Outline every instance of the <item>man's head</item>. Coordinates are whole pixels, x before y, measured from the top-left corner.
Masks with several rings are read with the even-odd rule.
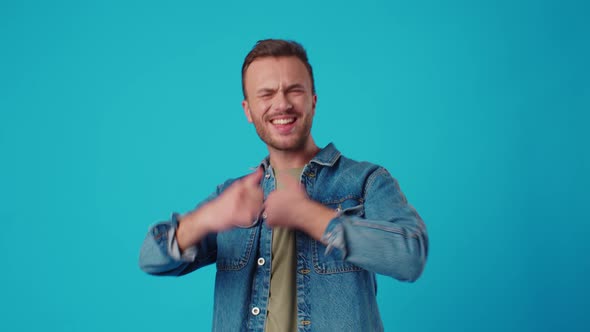
[[[283,40],[279,39],[267,39],[258,41],[251,51],[247,55],[244,60],[241,73],[242,75],[242,87],[244,99],[247,99],[247,92],[245,86],[245,75],[248,68],[252,62],[259,58],[270,57],[286,57],[290,56],[297,57],[306,67],[310,77],[311,78],[312,92],[315,96],[315,87],[312,67],[309,62],[306,51],[301,44],[294,41]]]
[[[271,149],[283,151],[299,151],[314,144],[310,134],[313,117],[315,113],[316,98],[311,66],[308,62],[306,52],[300,44],[290,41],[268,39],[259,41],[245,59],[242,69],[242,79],[244,98],[242,105],[248,121],[253,123],[259,136],[267,145]]]

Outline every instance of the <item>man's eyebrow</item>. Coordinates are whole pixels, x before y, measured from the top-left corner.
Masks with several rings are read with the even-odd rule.
[[[275,89],[271,88],[261,88],[257,90],[256,93],[257,94],[272,93],[276,91]]]
[[[285,90],[287,91],[295,89],[303,89],[306,87],[303,84],[299,83],[295,83],[293,84],[288,86]]]
[[[265,87],[258,89],[256,92],[257,95],[268,93],[273,93],[277,91],[278,90],[274,88]],[[289,91],[297,89],[305,89],[305,87],[303,84],[299,83],[295,83],[290,85],[285,88],[285,91]]]

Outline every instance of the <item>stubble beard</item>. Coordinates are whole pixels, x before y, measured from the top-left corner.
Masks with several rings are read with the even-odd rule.
[[[299,127],[295,127],[293,132],[286,139],[280,135],[276,135],[279,137],[273,137],[269,129],[266,125],[273,126],[271,124],[262,119],[258,120],[253,118],[253,123],[256,129],[256,131],[260,139],[270,148],[281,151],[291,151],[289,152],[304,150],[311,132],[312,122],[312,118],[308,116],[303,117],[298,117],[297,122],[302,121],[301,126]]]

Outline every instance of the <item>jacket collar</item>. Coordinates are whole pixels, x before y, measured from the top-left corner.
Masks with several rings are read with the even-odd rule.
[[[331,167],[334,165],[341,155],[341,153],[337,149],[333,143],[329,143],[314,156],[310,162],[310,163],[315,163],[319,165]],[[270,164],[269,157],[268,155],[260,164],[265,168],[263,169],[267,169]]]
[[[322,149],[309,163],[315,163],[320,165],[332,167],[334,165],[341,155],[341,153],[337,149],[333,143],[330,143]]]

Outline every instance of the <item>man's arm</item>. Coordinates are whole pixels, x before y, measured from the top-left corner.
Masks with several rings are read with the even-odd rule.
[[[368,178],[365,184],[364,207],[364,217],[343,213],[330,221],[323,236],[323,240],[327,245],[327,251],[336,250],[341,254],[343,259],[367,270],[390,276],[403,281],[414,281],[421,275],[426,262],[428,250],[428,238],[425,225],[421,218],[413,207],[409,205],[396,180],[383,168],[378,168]]]
[[[425,265],[428,248],[428,241],[425,225],[415,210],[409,205],[396,180],[383,168],[378,168],[367,179],[364,186],[364,216],[360,217],[345,211],[338,213],[308,198],[304,190],[299,183],[290,183],[288,190],[278,190],[270,194],[265,203],[265,211],[268,224],[272,226],[282,226],[300,230],[306,233],[312,238],[327,245],[327,253],[334,250],[341,255],[342,259],[370,271],[390,276],[400,280],[413,281],[419,277]]]
[[[262,208],[263,194],[260,184],[263,171],[259,168],[256,172],[232,183],[223,193],[220,188],[194,210],[181,217],[175,213],[170,221],[157,224],[150,228],[141,249],[139,263],[141,269],[148,273],[156,275],[170,275],[177,276],[185,274],[215,261],[217,244],[216,233],[238,226],[249,226],[258,216]]]
[[[171,220],[153,225],[148,231],[140,251],[139,262],[139,266],[144,272],[155,275],[176,276],[180,276],[212,263],[216,260],[216,234],[212,233],[201,236],[199,240],[192,246],[181,249],[178,243],[177,235],[182,217],[178,214],[173,214]],[[217,197],[217,193],[213,193],[203,202],[199,204],[195,210],[196,211],[209,202]]]

